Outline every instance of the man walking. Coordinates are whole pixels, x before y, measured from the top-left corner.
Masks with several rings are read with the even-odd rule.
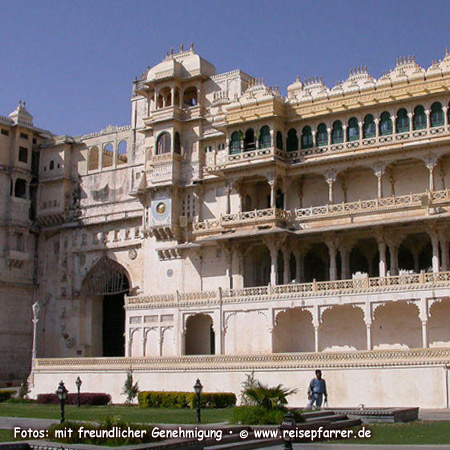
[[[315,402],[317,410],[321,407],[324,396],[327,403],[327,394],[326,383],[324,379],[322,379],[322,374],[321,370],[315,370],[316,378],[312,379],[309,385],[308,392],[308,403],[306,409],[312,409]]]

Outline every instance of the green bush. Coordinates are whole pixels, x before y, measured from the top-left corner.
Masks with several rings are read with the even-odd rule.
[[[185,392],[144,391],[141,391],[138,396],[139,407],[164,408],[189,408],[193,409],[197,407],[197,402],[195,393]],[[224,408],[236,405],[236,397],[234,393],[201,393],[201,408]]]
[[[18,404],[31,403],[36,403],[36,401],[32,399],[24,398],[18,398],[12,397],[5,401],[5,403],[10,403],[15,404],[20,403]]]
[[[2,390],[4,391],[0,391],[0,402],[3,402],[10,399],[16,392],[13,390]]]
[[[269,410],[261,406],[242,406],[233,408],[230,423],[234,424],[251,425],[280,425],[283,420],[287,410],[283,409],[271,409]],[[293,409],[294,416],[297,423],[303,422],[304,420],[300,413],[294,410]]]

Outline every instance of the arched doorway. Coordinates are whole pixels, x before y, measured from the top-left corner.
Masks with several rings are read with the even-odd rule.
[[[215,353],[215,336],[212,319],[209,315],[200,313],[191,316],[187,319],[185,341],[185,355],[210,355]]]
[[[128,293],[130,286],[129,280],[126,271],[120,264],[105,256],[103,256],[91,269],[86,276],[83,282],[82,291],[82,295],[88,298],[92,306],[91,309],[92,331],[91,340],[92,356],[125,356],[125,322],[124,295]]]

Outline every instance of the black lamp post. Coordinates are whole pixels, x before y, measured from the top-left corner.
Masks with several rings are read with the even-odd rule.
[[[201,394],[203,387],[198,378],[194,386],[194,390],[196,394],[197,398],[197,423],[200,423],[201,421]]]
[[[291,411],[285,414],[283,421],[280,426],[281,435],[284,443],[284,450],[292,450],[293,448],[292,443],[294,439],[294,435],[289,433],[296,430],[296,423],[294,415]]]
[[[64,385],[63,381],[61,381],[56,392],[57,395],[60,402],[61,413],[60,420],[61,425],[65,420],[65,416],[64,411],[65,403],[67,399],[67,394],[68,392]]]
[[[82,383],[82,381],[79,376],[75,382],[75,383],[77,387],[77,406],[79,409],[80,405],[80,390]]]

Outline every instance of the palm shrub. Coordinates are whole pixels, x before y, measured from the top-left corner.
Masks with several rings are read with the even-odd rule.
[[[126,403],[132,403],[133,401],[137,396],[139,392],[138,382],[134,383],[133,378],[132,371],[128,369],[127,373],[127,377],[124,384],[122,392],[123,395],[126,395],[127,398]]]
[[[250,399],[250,403],[265,408],[266,410],[279,409],[285,409],[288,402],[287,397],[297,392],[297,389],[289,389],[285,388],[280,384],[274,387],[270,387],[258,381],[257,381],[254,386],[249,387],[245,392],[245,396]]]

